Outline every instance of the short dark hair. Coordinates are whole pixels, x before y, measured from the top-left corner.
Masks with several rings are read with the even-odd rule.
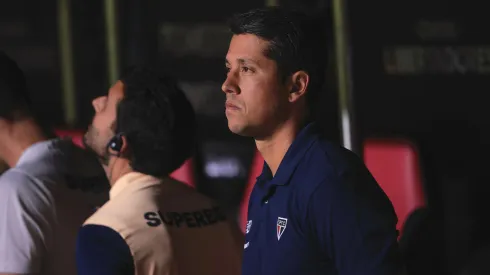
[[[124,85],[124,96],[117,106],[116,132],[125,135],[129,145],[129,158],[131,166],[135,171],[161,178],[166,176],[178,168],[193,154],[196,140],[196,122],[195,113],[191,104],[175,79],[166,75],[160,75],[155,71],[147,67],[129,67],[120,79]]]
[[[229,21],[229,26],[232,33],[236,35],[245,34],[250,34],[255,35],[269,42],[269,46],[264,54],[269,58],[276,61],[282,81],[295,72],[302,70],[306,71],[310,77],[310,81],[307,94],[306,94],[308,106],[313,106],[316,98],[322,89],[324,84],[325,72],[327,62],[326,37],[326,28],[322,24],[321,17],[306,14],[298,11],[285,9],[280,7],[266,7],[234,15]]]
[[[13,120],[29,114],[31,102],[28,93],[24,74],[15,61],[4,52],[0,50],[0,117],[6,119]]]

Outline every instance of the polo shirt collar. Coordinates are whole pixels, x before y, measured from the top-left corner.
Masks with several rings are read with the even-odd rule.
[[[279,166],[275,176],[272,178],[272,173],[269,167],[265,161],[262,172],[256,179],[261,182],[270,181],[274,185],[284,185],[288,184],[290,178],[308,149],[312,146],[315,140],[317,140],[318,135],[318,131],[315,121],[308,124],[300,131],[291,145],[288,149],[284,157]]]
[[[110,195],[110,200],[122,193],[126,191],[132,191],[138,189],[145,188],[145,186],[150,186],[160,184],[162,180],[149,175],[144,174],[137,172],[131,172],[126,174],[121,177],[115,182],[111,188],[109,193]]]

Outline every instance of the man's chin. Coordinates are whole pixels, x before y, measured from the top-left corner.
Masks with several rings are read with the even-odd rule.
[[[243,136],[246,137],[253,137],[253,135],[250,130],[242,125],[232,124],[228,123],[228,127],[231,132],[237,135]]]
[[[247,136],[244,134],[243,127],[239,126],[240,125],[233,124],[229,122],[228,123],[228,127],[231,132],[238,135],[245,136]]]
[[[84,147],[86,151],[92,154],[98,159],[102,166],[107,166],[109,161],[108,156],[107,154],[102,154],[98,153],[90,143],[84,138],[83,141]]]
[[[87,149],[91,148],[90,144],[87,137],[87,134],[85,134],[82,139],[82,143],[85,148]]]
[[[267,139],[268,135],[263,133],[267,133],[268,132],[261,131],[261,127],[255,127],[248,125],[244,125],[234,124],[228,123],[228,127],[231,132],[235,134],[240,136],[253,138],[256,140],[262,140]]]

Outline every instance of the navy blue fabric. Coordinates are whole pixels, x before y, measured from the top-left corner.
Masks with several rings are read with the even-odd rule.
[[[78,275],[134,275],[134,262],[129,247],[119,234],[111,228],[98,225],[85,225],[80,230],[78,234],[76,252],[77,267]]]
[[[346,149],[328,142],[319,135],[314,123],[306,126],[299,134],[287,152],[274,178],[265,162],[262,174],[258,177],[249,202],[248,219],[244,249],[243,275],[275,274],[308,275],[312,274],[369,275],[396,274],[402,267],[401,258],[397,243],[396,216],[392,204],[371,175],[360,158]]]

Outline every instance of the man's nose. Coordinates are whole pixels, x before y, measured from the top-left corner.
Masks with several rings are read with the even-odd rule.
[[[98,112],[103,109],[104,104],[105,105],[107,98],[106,96],[100,96],[102,97],[98,97],[93,100],[92,103],[93,106],[95,111]]]
[[[221,88],[224,93],[231,93],[238,94],[239,92],[239,88],[237,84],[236,76],[231,72],[230,71],[227,75],[227,77],[223,83]]]

